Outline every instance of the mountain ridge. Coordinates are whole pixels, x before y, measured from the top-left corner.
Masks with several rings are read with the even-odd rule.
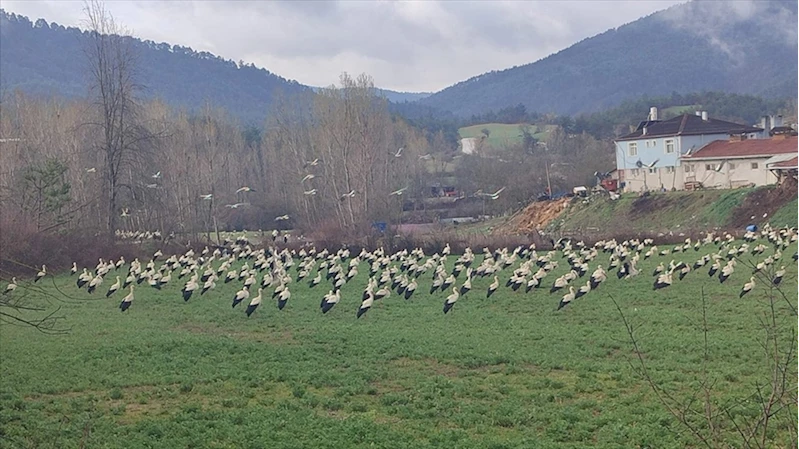
[[[422,104],[451,111],[461,117],[522,103],[530,110],[563,114],[591,112],[617,105],[626,99],[649,95],[706,91],[717,91],[770,96],[797,96],[796,2],[783,1],[753,3],[751,11],[729,12],[732,18],[725,18],[727,2],[694,1],[669,8],[587,38],[535,62],[498,71],[492,71],[464,80],[421,100]],[[790,36],[774,37],[785,30]]]

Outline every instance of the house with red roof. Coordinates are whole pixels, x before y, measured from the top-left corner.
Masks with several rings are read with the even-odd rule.
[[[649,190],[672,189],[684,189],[684,177],[680,166],[682,156],[696,151],[715,140],[727,140],[730,134],[743,135],[748,139],[761,137],[765,129],[709,117],[707,112],[686,113],[666,120],[659,120],[657,108],[652,107],[646,121],[641,121],[635,130],[615,140],[618,183],[624,190],[637,192]]]
[[[743,134],[732,134],[729,139],[713,141],[695,151],[682,155],[680,161],[684,187],[688,189],[696,187],[711,188],[734,188],[744,186],[759,186],[775,184],[786,176],[796,176],[798,142],[796,132],[789,128],[776,132],[768,139],[749,139]]]

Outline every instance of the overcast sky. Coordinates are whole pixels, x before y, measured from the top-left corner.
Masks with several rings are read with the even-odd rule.
[[[325,86],[336,83],[342,71],[355,75],[365,72],[373,77],[377,86],[398,91],[436,91],[481,73],[533,62],[584,39],[686,0],[548,1],[426,1],[404,2],[374,1],[303,2],[261,1],[149,1],[110,1],[105,7],[138,38],[192,47],[196,51],[208,51],[224,58],[254,63],[281,76],[314,86]],[[2,6],[6,11],[26,15],[33,21],[40,18],[66,26],[81,26],[83,2],[63,0],[36,1],[3,0]]]

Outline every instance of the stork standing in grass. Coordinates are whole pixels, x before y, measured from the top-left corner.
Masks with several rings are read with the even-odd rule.
[[[494,293],[495,293],[499,286],[499,281],[497,276],[494,276],[494,281],[490,284],[488,288],[486,297],[489,298]]]
[[[448,313],[452,308],[459,298],[459,293],[457,287],[452,288],[453,293],[448,296],[447,297],[444,304],[443,311],[444,314]]]
[[[372,307],[374,301],[374,297],[371,293],[367,298],[363,300],[357,312],[356,317],[356,318],[360,318],[362,316]]]
[[[750,281],[746,283],[745,283],[740,292],[739,297],[740,298],[741,298],[752,290],[755,286],[755,279],[754,277],[750,277]]]
[[[557,310],[561,309],[567,305],[572,301],[575,299],[576,294],[573,286],[569,286],[569,293],[568,293],[564,295],[559,303]]]
[[[41,280],[46,274],[46,265],[42,265],[42,269],[38,272],[34,280],[34,282],[37,282]]]
[[[126,311],[130,306],[132,302],[134,299],[134,295],[133,291],[134,289],[134,285],[130,285],[129,288],[129,294],[125,296],[120,304],[119,308],[120,308],[122,312]]]
[[[116,276],[116,282],[110,286],[109,290],[107,291],[106,296],[107,298],[114,294],[121,286],[121,280],[119,276]]]
[[[260,304],[262,299],[262,288],[258,288],[258,292],[256,296],[251,300],[245,312],[248,318],[251,316]]]
[[[17,282],[15,276],[14,278],[13,276],[11,281],[7,286],[4,292],[4,294],[9,294],[13,292],[17,287]]]

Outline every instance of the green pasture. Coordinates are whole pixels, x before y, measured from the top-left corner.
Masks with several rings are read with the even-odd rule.
[[[545,286],[527,294],[504,287],[512,269],[502,270],[500,290],[488,300],[485,293],[493,279],[476,277],[472,292],[460,299],[448,315],[441,313],[446,292],[429,295],[430,271],[421,277],[416,294],[408,301],[395,294],[379,302],[361,319],[355,317],[369,270],[363,263],[358,276],[343,288],[342,301],[324,316],[318,306],[329,284],[310,289],[305,281],[291,283],[292,298],[281,312],[267,290],[261,307],[248,319],[244,313],[247,303],[231,309],[231,299],[242,283],[235,281],[183,302],[179,292],[184,281],[176,277],[160,292],[141,283],[129,311],[121,313],[118,306],[126,291],[104,298],[113,276],[92,296],[76,287],[72,276],[49,276],[35,286],[23,280],[14,295],[30,295],[31,303],[59,309],[69,333],[48,336],[27,327],[0,324],[0,447],[5,448],[544,448],[680,448],[701,446],[663,408],[649,387],[629,366],[636,360],[612,295],[635,328],[653,380],[677,397],[688,398],[703,375],[702,290],[706,296],[709,350],[706,368],[713,383],[713,402],[724,405],[748,397],[770,372],[760,342],[765,333],[759,320],[770,311],[766,281],[760,280],[754,291],[740,300],[737,295],[752,273],[744,264],[772,253],[757,257],[744,256],[732,277],[722,285],[703,268],[663,290],[653,291],[651,273],[656,264],[674,259],[691,263],[716,247],[642,260],[640,276],[619,281],[612,271],[604,285],[559,311],[555,310],[564,291],[549,294],[549,285],[567,269],[566,260],[558,259],[560,267],[544,279]],[[776,264],[789,266],[783,285],[788,299],[774,302],[783,342],[796,337],[796,264],[789,259],[796,249],[794,242]],[[795,408],[773,418],[768,447],[787,447]],[[732,410],[737,418],[757,415],[757,405],[751,400]],[[734,430],[726,425],[721,434],[734,447],[741,446]],[[590,264],[608,266],[606,253]],[[588,277],[573,282],[582,286]]]
[[[511,124],[489,123],[487,124],[481,124],[460,128],[459,133],[461,138],[480,137],[484,135],[483,130],[487,129],[490,133],[485,143],[496,149],[518,144],[522,142],[523,136],[519,124]],[[539,125],[531,124],[532,132],[537,128],[542,131],[532,135],[540,141],[544,141],[552,127],[551,125]]]

